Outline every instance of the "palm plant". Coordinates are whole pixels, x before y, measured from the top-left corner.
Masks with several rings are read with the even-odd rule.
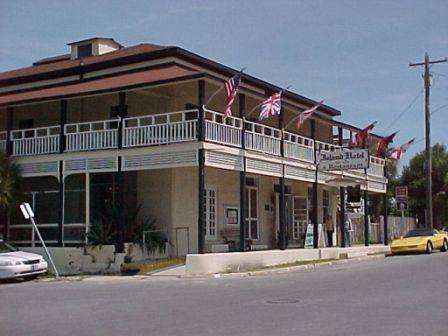
[[[4,211],[7,212],[18,204],[21,194],[21,190],[22,180],[20,168],[11,158],[7,156],[3,153],[0,153],[0,211]]]

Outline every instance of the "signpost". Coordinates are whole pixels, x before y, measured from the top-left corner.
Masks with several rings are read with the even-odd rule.
[[[402,213],[407,209],[408,205],[408,187],[406,186],[397,186],[395,189],[395,195],[397,207]]]
[[[318,164],[319,170],[326,171],[338,170],[361,169],[367,169],[369,166],[369,160],[368,149],[355,149],[349,150],[345,149],[338,149],[330,152],[326,151],[320,151]]]
[[[42,237],[34,220],[34,213],[30,205],[28,205],[30,204],[25,202],[20,205],[20,209],[25,219],[29,219],[32,224],[35,231],[38,236],[39,240],[40,240],[46,254],[54,270],[56,278],[59,278],[59,274],[48,250]]]

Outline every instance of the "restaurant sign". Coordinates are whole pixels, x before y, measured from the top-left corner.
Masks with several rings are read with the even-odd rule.
[[[369,166],[369,157],[367,149],[354,149],[350,150],[346,149],[342,150],[340,149],[330,151],[320,151],[319,154],[318,166],[319,170],[326,171],[338,170],[359,169],[367,169]]]

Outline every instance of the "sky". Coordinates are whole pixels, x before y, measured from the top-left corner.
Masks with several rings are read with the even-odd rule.
[[[125,46],[146,43],[165,45],[176,45],[236,69],[247,67],[246,73],[282,87],[291,86],[290,90],[316,100],[326,99],[324,103],[342,111],[341,120],[361,128],[378,119],[374,133],[387,135],[399,129],[393,145],[399,145],[416,136],[418,141],[406,154],[399,166],[405,165],[415,153],[424,149],[423,84],[421,67],[409,67],[409,62],[422,62],[426,51],[432,60],[445,58],[448,54],[448,0],[422,0],[371,1],[363,0],[304,0],[288,1],[284,0],[168,1],[144,1],[128,0],[88,1],[0,0],[0,72],[27,66],[38,59],[69,52],[67,43],[95,36],[111,37]],[[448,62],[432,66],[431,108],[433,113],[431,120],[432,143],[448,144]]]

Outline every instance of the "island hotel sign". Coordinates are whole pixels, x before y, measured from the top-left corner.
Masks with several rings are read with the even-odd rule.
[[[339,149],[331,151],[320,151],[319,153],[318,166],[319,170],[326,171],[338,170],[365,169],[369,168],[369,157],[367,149],[354,149],[350,150],[346,149]]]

